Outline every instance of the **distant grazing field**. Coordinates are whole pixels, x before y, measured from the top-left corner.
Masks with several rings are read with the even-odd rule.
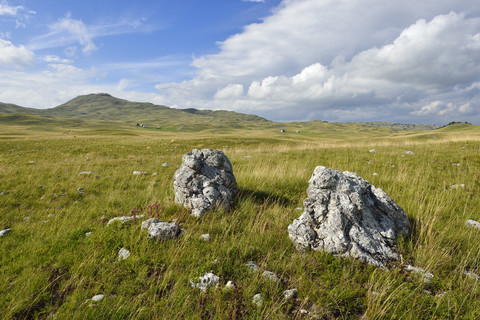
[[[434,130],[396,130],[359,124],[299,123],[256,123],[254,127],[197,129],[193,126],[180,130],[173,125],[158,129],[121,124],[51,118],[48,123],[39,115],[0,115],[0,230],[10,228],[10,232],[0,237],[0,318],[11,319],[379,319],[478,319],[480,315],[480,280],[476,281],[472,274],[480,275],[480,230],[465,226],[468,219],[480,221],[480,126],[458,124]],[[402,260],[390,270],[376,268],[355,260],[337,258],[322,252],[299,253],[288,237],[287,226],[300,215],[310,176],[317,165],[356,173],[384,191],[405,210],[412,226],[411,236],[398,244]],[[231,160],[240,192],[232,211],[209,212],[199,219],[190,216],[188,210],[174,203],[173,175],[182,160],[182,155],[196,148],[221,149]],[[150,239],[140,225],[151,213],[162,220],[178,222],[186,232],[178,240],[159,242]],[[203,293],[191,287],[189,282],[210,271],[220,277],[220,286]],[[262,270],[274,271],[283,281],[275,283],[248,269],[244,263],[254,260]],[[112,217],[132,215],[133,209],[146,216],[134,222],[106,224]],[[420,267],[434,275],[430,283],[401,267],[406,264]],[[284,302],[282,292],[293,287],[299,291],[296,300]],[[261,292],[265,300],[260,308],[252,303],[252,296]],[[126,260],[119,261],[118,252],[123,247],[132,253]],[[233,291],[223,289],[228,280],[235,284]],[[208,242],[199,238],[205,232],[212,236]],[[95,302],[90,298],[103,293],[104,299]],[[133,171],[149,172],[144,175],[132,175]],[[147,207],[157,203],[158,212]]]

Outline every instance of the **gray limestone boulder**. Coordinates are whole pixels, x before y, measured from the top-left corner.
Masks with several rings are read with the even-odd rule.
[[[182,232],[181,228],[174,222],[168,223],[170,222],[161,221],[156,218],[152,218],[142,222],[141,230],[147,229],[149,234],[150,238],[155,238],[158,240],[165,240],[176,239]]]
[[[349,172],[340,172],[322,166],[318,166],[311,177],[307,191],[308,198],[304,200],[304,213],[288,227],[289,236],[299,250],[303,251],[309,248],[318,251],[330,252],[336,256],[357,258],[369,264],[381,267],[385,267],[388,262],[398,260],[395,243],[399,235],[407,236],[410,228],[406,214],[383,190],[376,188],[355,173]]]
[[[182,204],[187,208],[190,208],[192,216],[201,217],[206,211],[215,209],[221,206],[227,209],[231,206],[238,191],[236,180],[233,174],[232,166],[229,160],[222,151],[218,150],[205,149],[201,150],[195,149],[183,156],[183,162],[179,169],[175,172],[174,179],[175,202]]]

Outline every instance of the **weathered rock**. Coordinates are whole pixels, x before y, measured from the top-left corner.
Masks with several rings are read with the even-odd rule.
[[[423,278],[424,282],[430,283],[433,280],[431,280],[434,276],[433,274],[424,270],[423,268],[411,266],[412,265],[407,265],[404,267],[406,271],[412,272],[424,277]]]
[[[119,251],[118,256],[118,260],[124,260],[128,258],[129,257],[131,253],[127,249],[123,248],[122,247]]]
[[[99,295],[95,295],[94,298],[93,296],[91,300],[94,301],[99,301],[103,299],[104,299],[104,295],[102,294],[97,294]]]
[[[209,241],[211,237],[210,234],[202,234],[200,237],[201,239],[205,241]]]
[[[307,190],[308,198],[304,200],[304,213],[288,227],[289,236],[299,250],[303,251],[309,248],[319,251],[326,251],[341,257],[353,257],[373,265],[383,267],[390,261],[399,259],[396,250],[395,241],[399,235],[407,236],[410,228],[406,214],[383,190],[376,188],[355,173],[349,172],[339,172],[319,165],[314,171]]]
[[[193,216],[200,217],[208,210],[215,209],[222,206],[228,209],[232,204],[235,196],[238,192],[236,180],[233,174],[232,166],[229,160],[222,151],[218,150],[205,149],[201,150],[195,149],[191,152],[183,155],[183,162],[179,169],[175,172],[174,179],[175,202],[182,204],[187,208],[190,208]]]
[[[210,287],[217,287],[219,283],[220,278],[214,274],[212,273],[207,273],[200,277],[199,278],[199,282],[197,283],[191,281],[191,286],[195,288],[195,287],[200,289],[200,290],[204,292]]]
[[[228,281],[227,284],[226,284],[224,289],[227,290],[231,290],[235,289],[235,286],[233,282],[232,281]]]
[[[109,220],[107,224],[107,226],[116,221],[118,221],[123,224],[129,221],[133,221],[135,219],[139,219],[144,217],[144,215],[138,215],[136,216],[127,216],[115,217]]]
[[[255,294],[252,299],[252,303],[256,305],[258,307],[262,306],[263,304],[263,295],[260,293],[256,294]]]
[[[466,225],[477,229],[480,229],[480,223],[474,220],[469,219],[468,221],[467,219]]]
[[[157,240],[165,240],[176,239],[182,232],[181,228],[174,222],[168,223],[170,222],[161,221],[156,218],[152,218],[142,222],[141,229],[147,229],[150,237],[153,238],[157,238]]]
[[[276,283],[280,282],[280,278],[273,272],[269,271],[264,271],[262,274],[263,277],[267,279],[275,282]]]
[[[255,272],[259,271],[260,268],[259,267],[254,261],[247,261],[249,262],[245,263],[245,266],[253,272]]]
[[[297,294],[297,290],[295,287],[294,289],[286,290],[283,292],[284,300],[287,301],[288,301],[294,298]]]
[[[132,174],[135,175],[147,175],[148,173],[149,172],[139,171],[133,171]]]

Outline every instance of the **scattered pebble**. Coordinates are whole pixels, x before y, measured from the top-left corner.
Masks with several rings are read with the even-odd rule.
[[[372,173],[372,176],[378,176],[378,173],[374,172],[376,173]]]
[[[260,293],[253,295],[252,303],[259,307],[263,305],[263,297],[261,293]]]
[[[9,233],[11,230],[12,229],[8,228],[6,229],[5,229],[1,231],[0,232],[0,236],[3,236]]]
[[[88,232],[86,232],[85,235],[86,237],[90,237],[92,234],[92,232],[90,231]]]
[[[199,283],[195,283],[192,281],[190,281],[192,287],[194,288],[198,288],[202,291],[204,292],[210,287],[217,287],[220,279],[219,277],[212,273],[207,273],[200,277],[199,278]]]
[[[273,281],[276,283],[280,282],[280,278],[274,273],[270,271],[264,271],[262,275],[263,277]]]
[[[205,241],[209,241],[210,239],[210,234],[202,234],[200,237],[201,239]]]
[[[412,151],[405,151],[405,154],[412,155],[415,153]]]
[[[413,272],[417,274],[422,275],[424,278],[424,282],[430,283],[432,278],[435,276],[431,273],[429,272],[426,272],[423,268],[411,266],[412,265],[406,265],[404,269],[410,272]]]
[[[84,191],[85,188],[84,187],[80,187],[78,188],[77,189],[78,192]]]
[[[438,298],[446,296],[448,293],[449,292],[441,292],[443,293],[439,293],[434,296]]]
[[[469,278],[477,282],[480,281],[480,276],[473,272],[469,271],[463,271],[463,274],[467,276]]]
[[[368,151],[371,153],[375,153],[378,151],[376,149],[372,149]]]
[[[292,288],[294,289],[286,290],[283,292],[284,300],[287,301],[288,301],[294,298],[297,294],[297,290],[296,288]]]
[[[225,284],[225,289],[228,290],[232,290],[236,287],[235,286],[232,281],[228,281],[226,285]]]
[[[132,174],[135,175],[147,175],[148,173],[149,172],[137,171],[133,171]]]
[[[130,255],[130,251],[129,251],[126,249],[125,248],[121,248],[119,251],[118,255],[118,259],[119,261],[127,259]]]
[[[169,165],[169,163],[164,163],[163,162],[162,167],[168,167]]]
[[[93,296],[91,300],[94,301],[99,301],[103,299],[104,297],[104,295],[102,294],[97,294],[99,295],[95,295],[94,298]]]
[[[109,220],[107,224],[107,226],[116,221],[121,221],[119,222],[123,223],[134,220],[134,216],[123,216],[121,217],[115,217]],[[143,215],[137,215],[136,218],[137,219],[143,218],[145,216]]]
[[[159,174],[156,172],[151,175],[153,176],[157,176]]]
[[[91,171],[90,171],[83,171],[78,174],[80,175],[91,175],[95,173]]]
[[[473,227],[477,229],[480,229],[480,223],[474,220],[469,219],[469,220],[466,221],[466,225]]]
[[[247,261],[249,262],[245,263],[245,266],[251,270],[253,272],[257,272],[259,269],[258,265],[253,261]]]

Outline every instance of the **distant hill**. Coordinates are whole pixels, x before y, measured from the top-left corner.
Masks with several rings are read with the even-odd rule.
[[[339,131],[352,130],[369,131],[368,127],[397,131],[402,130],[420,131],[438,129],[439,126],[430,125],[406,124],[387,122],[368,122],[340,123],[336,124],[318,120],[314,121],[304,122],[276,123],[255,115],[239,113],[231,111],[219,110],[201,110],[193,108],[183,109],[177,109],[145,102],[134,102],[114,97],[106,93],[98,93],[79,96],[59,106],[49,109],[38,109],[26,108],[12,104],[0,103],[0,110],[1,122],[17,121],[41,123],[43,118],[45,124],[59,123],[72,123],[68,120],[76,120],[75,125],[88,125],[101,122],[131,125],[142,124],[149,128],[158,128],[171,131],[191,131],[208,130],[222,132],[239,128],[252,129],[256,128],[278,130],[288,128],[287,132],[302,132],[302,134],[334,134]],[[17,114],[36,116],[31,118],[12,116]],[[62,119],[61,122],[52,121],[52,118]]]
[[[85,120],[119,121],[122,122],[140,122],[153,125],[165,122],[197,122],[218,120],[229,121],[258,121],[263,122],[268,120],[257,116],[244,114],[228,111],[217,111],[190,109],[176,109],[150,103],[134,102],[117,98],[105,93],[97,94],[82,95],[54,108],[45,110],[44,114],[56,117]]]
[[[193,109],[176,109],[150,103],[134,102],[114,97],[106,93],[98,93],[79,96],[59,106],[49,109],[38,109],[26,108],[11,104],[0,103],[0,114],[25,114],[36,115],[41,118],[35,118],[37,122],[44,117],[46,123],[51,123],[51,118],[78,120],[86,123],[102,121],[107,122],[120,122],[124,124],[144,124],[150,127],[158,127],[178,131],[190,131],[210,129],[217,130],[227,130],[231,128],[238,128],[249,127],[257,125],[261,126],[269,121],[259,116],[221,110],[214,111]],[[4,121],[8,118],[3,117]]]
[[[42,111],[38,109],[28,108],[23,107],[13,104],[0,103],[0,113],[23,113],[36,114],[40,114]]]

